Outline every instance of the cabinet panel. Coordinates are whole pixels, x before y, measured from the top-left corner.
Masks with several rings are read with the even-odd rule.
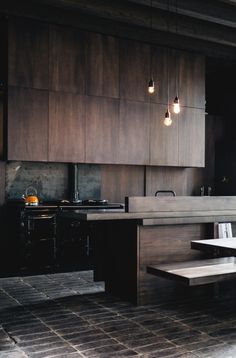
[[[8,81],[9,85],[13,85],[25,87],[29,87],[41,89],[47,89],[48,87],[48,25],[35,21],[23,19],[11,19],[9,23],[9,70]]]
[[[84,94],[85,92],[85,33],[76,29],[69,28],[58,26],[51,26],[50,31],[50,89],[57,91],[66,91],[74,93]]]
[[[178,166],[178,120],[177,116],[172,115],[172,125],[168,127],[164,125],[164,118],[167,107],[166,105],[152,104],[151,107],[151,119],[150,142],[150,165],[161,165]]]
[[[117,136],[119,113],[119,101],[114,99],[110,99],[94,97],[89,96],[87,100],[86,133],[86,162],[91,163],[112,163],[116,161],[117,140]]]
[[[101,197],[106,199],[111,202],[124,202],[125,196],[144,196],[144,185],[145,181],[144,176],[145,169],[143,166],[125,165],[101,165]]]
[[[86,100],[84,96],[80,95],[61,93],[51,92],[49,95],[49,161],[64,162],[84,162],[85,156],[85,106]]]
[[[199,167],[203,167],[205,163],[205,111],[200,109],[188,108],[182,108],[182,111],[180,113],[178,121],[179,121],[179,166]]]
[[[188,106],[205,109],[205,60],[204,56],[189,53],[180,51],[179,54],[179,93],[180,101],[182,106]]]
[[[151,49],[150,78],[151,74],[155,83],[155,91],[153,94],[149,94],[151,102],[166,104],[168,103],[168,90],[169,92],[169,100],[171,104],[176,95],[176,73],[177,75],[176,66],[177,62],[176,51],[165,48],[156,47],[153,46]]]
[[[150,78],[150,46],[146,44],[138,42],[126,40],[121,40],[120,43],[120,97],[124,99],[130,99],[140,101],[144,101],[149,99],[147,88]]]
[[[116,38],[109,36],[100,35],[100,34],[91,33],[88,35],[87,54],[88,67],[87,74],[87,94],[92,95],[110,97],[118,98],[119,94],[119,42]]]
[[[9,87],[8,92],[8,160],[15,160],[38,161],[47,161],[48,141],[48,95],[46,91],[16,87]]]
[[[120,114],[119,125],[117,133],[117,138],[118,142],[117,149],[117,159],[116,163],[127,164],[149,164],[149,141],[150,119],[150,108],[149,104],[140,102],[126,101],[120,101]]]

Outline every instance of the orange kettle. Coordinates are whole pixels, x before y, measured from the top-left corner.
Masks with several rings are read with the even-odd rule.
[[[25,195],[23,195],[23,197],[25,201],[25,205],[31,205],[35,206],[39,204],[39,200],[37,194],[37,189],[32,186],[30,186],[26,188]]]

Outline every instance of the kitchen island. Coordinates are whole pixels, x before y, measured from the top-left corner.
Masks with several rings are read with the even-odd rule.
[[[196,240],[212,239],[216,236],[215,232],[216,222],[236,222],[236,197],[178,197],[174,198],[132,197],[126,199],[126,211],[118,210],[110,211],[76,211],[62,214],[78,220],[91,222],[93,228],[92,237],[95,255],[95,263],[94,274],[96,280],[104,280],[106,290],[126,300],[139,304],[143,304],[167,294],[176,294],[184,290],[180,283],[167,280],[147,273],[147,267],[155,265],[177,263],[181,262],[212,258],[212,254],[191,250],[191,241]]]

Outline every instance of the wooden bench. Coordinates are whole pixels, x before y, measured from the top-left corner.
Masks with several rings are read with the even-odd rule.
[[[180,282],[184,284],[189,286],[193,286],[207,284],[217,282],[236,277],[236,257],[224,257],[222,258],[218,258],[206,260],[198,260],[194,261],[177,263],[160,265],[151,266],[147,266],[147,272],[154,275],[165,278]]]
[[[234,278],[236,275],[236,253],[236,238],[225,238],[223,239],[199,240],[195,240],[191,242],[191,248],[194,249],[210,252],[214,252],[216,249],[219,254],[227,254],[230,256],[206,260],[194,261],[170,264],[166,265],[148,266],[146,271],[151,274],[180,282],[189,286],[200,285],[221,281]]]

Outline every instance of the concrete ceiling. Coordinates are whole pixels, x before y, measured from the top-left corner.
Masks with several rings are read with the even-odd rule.
[[[111,34],[128,37],[144,41],[150,41],[150,32],[152,33],[151,42],[172,47],[176,47],[198,51],[215,56],[230,57],[236,60],[236,0],[20,0],[0,0],[0,12],[2,9],[8,14],[14,14],[24,16],[45,19],[45,21],[62,23]]]

